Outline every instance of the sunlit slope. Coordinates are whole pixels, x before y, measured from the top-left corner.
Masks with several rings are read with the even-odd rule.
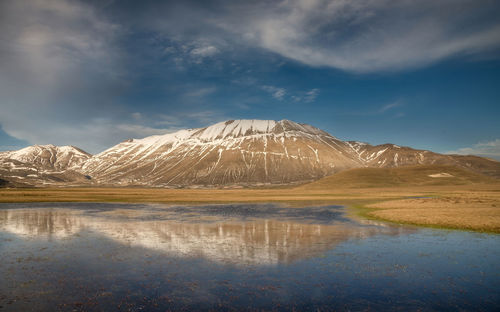
[[[342,188],[388,187],[401,186],[448,185],[462,185],[480,183],[498,183],[499,180],[477,173],[468,170],[446,165],[420,165],[418,166],[391,168],[357,168],[343,171],[311,183],[300,186],[299,189],[319,189]]]

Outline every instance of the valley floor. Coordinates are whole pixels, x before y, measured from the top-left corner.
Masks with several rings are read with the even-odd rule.
[[[309,189],[304,187],[256,189],[165,189],[143,188],[44,188],[22,189],[0,189],[0,202],[109,202],[164,203],[178,204],[183,203],[278,202],[294,206],[308,205],[341,204],[351,208],[352,213],[363,217],[388,221],[428,226],[500,233],[500,183],[498,184],[482,184],[443,186],[426,186],[371,188],[341,188]]]

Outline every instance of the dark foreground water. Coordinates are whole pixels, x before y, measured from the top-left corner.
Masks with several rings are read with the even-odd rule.
[[[338,206],[322,207],[288,208],[272,205],[234,205],[178,206],[73,203],[69,204],[0,204],[0,311],[115,310],[129,311],[204,310],[294,310],[298,311],[365,310],[385,311],[391,310],[500,311],[500,235],[391,226],[386,224],[351,220],[345,216],[343,208]]]

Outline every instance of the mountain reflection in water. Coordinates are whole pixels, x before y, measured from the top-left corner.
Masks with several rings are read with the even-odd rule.
[[[217,205],[190,207],[173,207],[145,206],[140,209],[123,209],[119,206],[102,204],[87,204],[88,209],[51,208],[47,205],[38,208],[28,209],[24,208],[0,210],[0,230],[21,236],[41,240],[71,239],[75,234],[91,232],[128,246],[148,249],[180,257],[201,257],[213,261],[240,264],[264,264],[289,263],[293,261],[317,256],[333,248],[338,244],[349,239],[367,238],[376,234],[384,234],[395,235],[410,231],[406,228],[361,224],[351,221],[346,221],[339,212],[339,207],[297,208],[285,208],[272,205],[261,206],[257,205],[232,205],[228,207]],[[280,210],[284,210],[281,220],[277,220]]]
[[[366,220],[354,220],[346,217],[344,208],[338,206],[293,208],[271,204],[252,204],[181,206],[87,203],[0,204],[0,311],[261,311],[418,311],[451,311],[498,311],[500,299],[500,235],[494,235],[390,225]]]

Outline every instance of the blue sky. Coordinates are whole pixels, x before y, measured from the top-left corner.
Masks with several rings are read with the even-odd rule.
[[[0,2],[0,150],[15,149],[33,144],[75,145],[94,154],[126,139],[170,132],[185,128],[206,126],[226,119],[288,119],[316,126],[342,139],[365,141],[373,144],[392,143],[445,153],[477,154],[500,159],[500,4],[496,1],[476,0],[408,1],[369,0],[351,1],[338,0],[238,1],[118,1],[21,0]]]

